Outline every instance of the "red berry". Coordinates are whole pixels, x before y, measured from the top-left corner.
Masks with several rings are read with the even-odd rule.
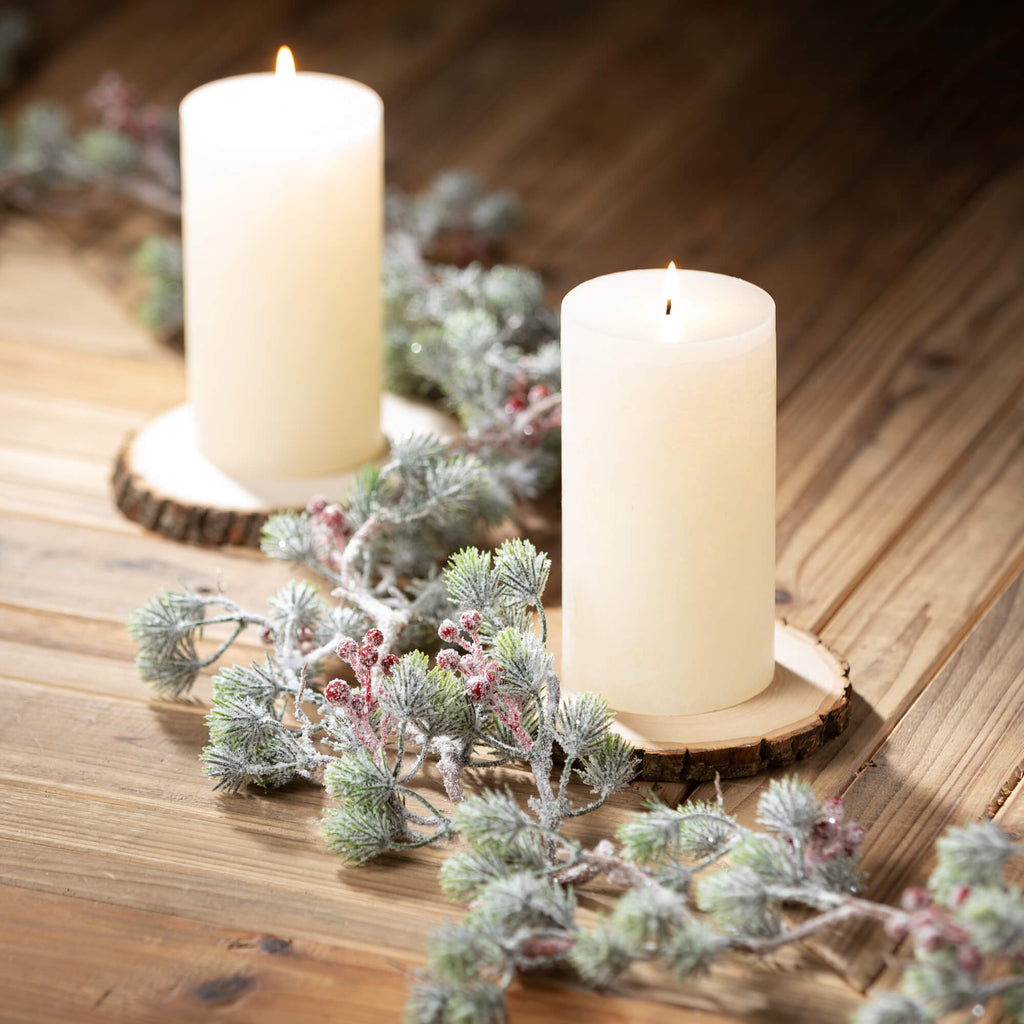
[[[351,695],[348,685],[342,679],[335,679],[328,683],[324,690],[324,696],[330,704],[338,705],[347,702]]]
[[[952,887],[948,900],[948,905],[955,908],[961,906],[971,894],[971,887],[964,884],[959,884]]]
[[[504,405],[505,412],[510,415],[514,415],[524,410],[527,406],[526,400],[520,396],[514,395],[507,399]]]
[[[820,820],[812,826],[812,836],[820,843],[828,843],[834,840],[837,836],[839,831],[837,826],[833,820]]]
[[[345,636],[338,644],[336,650],[337,655],[342,659],[350,663],[356,656],[358,652],[358,645],[355,640]]]
[[[983,958],[980,952],[974,946],[960,946],[956,953],[956,961],[962,970],[973,973],[979,970],[983,964]]]
[[[897,918],[888,918],[884,925],[884,929],[887,935],[895,941],[901,941],[906,938],[910,931],[909,924],[906,918],[901,916]]]
[[[522,954],[527,957],[534,958],[549,958],[563,955],[572,949],[575,944],[575,940],[571,935],[557,935],[528,937],[522,945]]]
[[[929,904],[930,899],[925,889],[919,886],[914,886],[904,890],[901,899],[901,904],[904,910],[911,912],[922,909]]]
[[[466,688],[466,692],[472,699],[477,700],[481,699],[486,689],[485,681],[482,676],[475,676],[467,681]]]
[[[343,511],[340,506],[335,503],[326,507],[321,514],[321,518],[324,524],[330,529],[337,532],[344,532],[347,527],[347,521]]]
[[[273,632],[269,626],[263,629],[261,635],[261,639],[264,644],[272,644],[274,640]]]
[[[459,636],[458,628],[452,620],[446,619],[439,625],[438,634],[441,639],[448,642],[453,642],[457,640]]]
[[[384,674],[390,676],[398,664],[400,659],[395,655],[390,653],[383,656],[380,663]]]
[[[384,641],[384,633],[378,628],[372,628],[365,633],[364,642],[374,647],[380,647]]]
[[[536,384],[528,391],[528,400],[530,404],[536,403],[548,397],[551,393],[549,388],[543,384]]]
[[[915,939],[918,946],[926,952],[936,952],[943,948],[948,943],[940,928],[932,924],[928,924],[916,929]]]
[[[437,665],[441,668],[451,672],[457,672],[460,666],[460,657],[456,651],[449,649],[444,649],[438,653],[436,661]]]
[[[473,633],[480,629],[483,619],[482,615],[479,611],[472,610],[462,613],[460,618],[460,622],[463,628],[469,632]]]
[[[836,824],[842,821],[844,816],[844,807],[843,800],[838,797],[831,797],[822,803],[820,812],[823,819]]]
[[[325,495],[317,495],[310,499],[306,507],[306,511],[311,515],[319,515],[328,507],[328,500]]]
[[[360,665],[365,668],[369,668],[376,664],[379,658],[379,652],[377,648],[367,644],[358,649],[358,660]]]

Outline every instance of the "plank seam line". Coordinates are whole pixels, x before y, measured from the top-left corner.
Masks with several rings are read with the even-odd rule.
[[[994,819],[1001,808],[1024,780],[1024,760],[1022,760],[1002,785],[994,798],[989,803],[980,816],[989,819]],[[876,970],[863,983],[863,993],[866,994],[878,983],[885,972],[896,965],[894,954],[904,943],[898,943],[892,953],[884,953]],[[1019,570],[1024,571],[1024,557],[1018,565]],[[862,766],[857,773],[857,777],[864,771],[866,766]],[[880,747],[879,745],[872,754],[871,759]]]
[[[33,456],[38,456],[76,463],[109,465],[109,456],[106,452],[101,456],[94,452],[88,452],[61,446],[56,442],[23,439],[9,439],[1,441],[4,450]],[[144,426],[147,420],[143,418],[138,424],[119,432],[125,434]]]
[[[1002,784],[997,794],[989,804],[985,812],[988,817],[995,818],[1002,808],[1024,781],[1024,760],[1021,760]]]
[[[1022,380],[997,410],[968,442],[961,451],[871,558],[816,620],[810,631],[820,635],[853,596],[864,581],[902,540],[925,514],[938,497],[959,474],[1004,421],[1010,418],[1024,394],[1024,380]]]
[[[837,192],[819,202],[811,215],[812,219],[826,206],[837,203],[870,166],[872,157],[885,152],[884,144],[880,144],[850,170],[841,187]],[[793,159],[798,161],[812,148],[823,124],[828,121],[829,111],[823,111],[820,117],[803,130],[792,151]],[[553,232],[541,238],[533,247],[535,251],[554,251],[566,237],[579,232],[579,226],[570,221],[559,221]],[[778,42],[779,33],[769,27],[761,44],[744,55],[750,66],[743,68],[749,73],[757,72],[756,60],[771,52]],[[834,103],[842,104],[859,95],[865,85],[862,77],[846,78],[842,89],[834,95]],[[906,34],[887,37],[889,48],[886,53],[886,60],[896,60],[900,51],[913,36]],[[754,174],[763,173],[777,174],[781,166],[773,159],[757,159]],[[927,15],[923,24],[932,24],[941,17],[942,8],[940,4]],[[621,176],[617,174],[610,180],[610,185],[621,184]],[[917,33],[924,30],[920,23],[916,28]],[[916,251],[907,258],[917,258]],[[764,151],[771,154],[773,148],[769,147]],[[943,230],[946,225],[939,225],[937,231]],[[974,199],[972,192],[965,201]]]
[[[944,489],[1001,425],[1002,420],[1013,417],[1017,404],[1024,393],[1024,373],[996,411],[979,425],[973,435],[964,440],[956,458],[943,470],[901,520],[889,528],[890,532],[866,563],[854,572],[853,577],[820,613],[812,628],[818,632],[825,628],[876,567],[916,524]],[[885,478],[908,457],[912,457],[920,435],[934,429],[945,414],[943,405],[938,405],[921,421],[913,435],[905,439],[891,455],[884,471],[867,483],[861,495],[862,503],[870,503],[875,494],[895,485]],[[804,552],[796,572],[801,572],[807,561],[828,550],[829,533],[825,532]],[[984,374],[984,366],[976,366],[959,384],[958,391],[963,391]],[[791,528],[783,549],[787,548],[795,530],[803,524],[802,520]],[[843,472],[856,464],[856,458],[844,460]],[[836,522],[840,526],[850,514],[848,509]],[[1024,331],[1024,314],[1019,319]]]
[[[158,371],[154,379],[166,380],[167,368],[181,367],[181,359],[159,342],[154,342],[153,348],[146,350],[105,351],[57,341],[35,338],[28,340],[22,336],[6,333],[0,340],[0,360],[12,350],[17,349],[41,351],[53,357],[49,363],[58,362],[61,356],[77,357],[82,364],[90,364],[94,368],[112,364],[129,369],[154,368]],[[105,401],[101,407],[138,416],[156,415],[151,405],[124,405]],[[107,284],[84,263],[76,262],[76,267],[90,277],[100,291],[119,308],[123,309]],[[20,388],[22,396],[33,398],[41,397],[53,399],[61,396],[39,387]],[[54,228],[53,241],[62,247],[66,238]],[[51,367],[28,363],[29,372],[37,372]],[[66,254],[76,258],[89,249],[87,245],[80,250]],[[90,400],[75,396],[72,401],[99,405]],[[21,361],[15,360],[16,369],[26,368]],[[180,395],[175,402],[183,400]]]
[[[74,517],[73,513],[41,508],[33,511],[31,516],[19,511],[0,508],[0,516],[24,519],[28,521],[48,523],[64,527],[71,527],[78,530],[88,530],[114,537],[127,538],[143,536],[151,531],[144,531],[141,527],[133,528],[133,524],[119,513],[111,502],[110,510],[117,515],[109,521],[96,519],[85,522]]]

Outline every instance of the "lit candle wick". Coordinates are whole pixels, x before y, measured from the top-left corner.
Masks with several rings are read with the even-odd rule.
[[[679,275],[674,262],[670,262],[665,274],[663,295],[665,302],[664,316],[658,326],[658,337],[660,341],[668,343],[677,342],[682,339],[686,318],[685,312],[672,315],[673,305],[679,305],[680,292]]]

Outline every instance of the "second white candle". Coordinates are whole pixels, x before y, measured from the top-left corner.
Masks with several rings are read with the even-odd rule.
[[[665,331],[665,270],[618,273],[586,282],[569,293],[562,305],[563,417],[563,680],[568,689],[601,691],[615,710],[662,715],[698,714],[730,706],[754,696],[769,684],[774,674],[775,339],[773,301],[764,291],[738,279],[693,271],[678,271],[677,329]]]

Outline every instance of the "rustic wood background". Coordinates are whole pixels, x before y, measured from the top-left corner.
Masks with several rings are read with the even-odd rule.
[[[744,276],[774,293],[779,311],[778,609],[849,658],[856,690],[850,730],[802,767],[822,793],[839,793],[870,830],[865,858],[873,895],[890,899],[929,871],[931,844],[948,824],[988,814],[1010,831],[1024,831],[1022,700],[1024,696],[1024,29],[1015,4],[643,0],[365,0],[25,0],[38,28],[33,66],[0,104],[5,118],[36,97],[74,104],[106,68],[117,68],[159,102],[176,103],[193,85],[234,72],[269,68],[277,45],[288,41],[304,68],[343,73],[372,84],[386,101],[388,177],[414,189],[445,167],[464,166],[520,192],[529,218],[510,255],[545,271],[552,303],[583,278],[619,269],[677,263]],[[458,913],[435,885],[440,849],[358,870],[342,870],[317,835],[321,796],[313,787],[253,800],[214,795],[194,762],[204,734],[202,702],[155,703],[135,676],[124,618],[159,587],[224,579],[234,596],[258,604],[286,575],[254,554],[185,548],[142,533],[112,510],[106,476],[123,435],[182,398],[181,358],[148,338],[129,310],[139,291],[126,258],[153,218],[113,209],[84,223],[7,216],[0,230],[0,768],[0,1018],[4,1021],[396,1021],[430,926]],[[873,926],[759,964],[724,968],[685,990],[652,972],[607,998],[545,982],[513,987],[512,1021],[838,1021],[871,987],[892,985],[893,945]],[[729,783],[727,805],[749,818],[764,779]],[[580,830],[592,838],[641,800],[637,792]],[[529,522],[544,545],[558,542],[541,514]],[[661,787],[667,800],[686,796],[684,787]]]

